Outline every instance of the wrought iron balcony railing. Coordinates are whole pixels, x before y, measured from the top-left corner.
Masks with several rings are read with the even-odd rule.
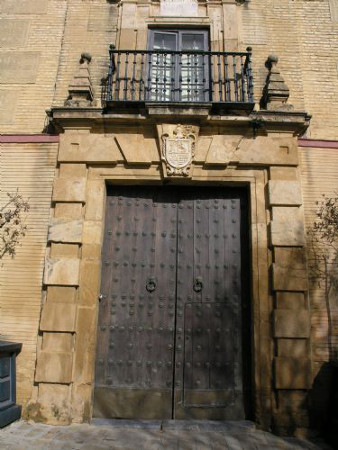
[[[107,105],[117,102],[134,103],[154,102],[159,103],[209,103],[232,104],[246,106],[253,105],[253,84],[251,64],[251,48],[246,52],[177,51],[156,50],[150,51],[116,50],[111,45],[109,72],[103,87],[103,99]]]

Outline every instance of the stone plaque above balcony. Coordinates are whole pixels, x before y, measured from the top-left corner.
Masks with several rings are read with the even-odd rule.
[[[198,4],[197,0],[160,0],[160,16],[185,17],[198,17]]]

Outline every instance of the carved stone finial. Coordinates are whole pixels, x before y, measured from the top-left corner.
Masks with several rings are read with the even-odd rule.
[[[93,93],[91,80],[89,68],[89,64],[92,58],[89,53],[83,52],[79,61],[79,66],[68,89],[69,95],[65,102],[65,106],[74,107],[85,107],[92,106],[93,100]]]
[[[263,91],[263,95],[261,101],[261,107],[264,109],[271,110],[288,111],[293,110],[293,105],[286,104],[288,100],[290,94],[289,89],[280,73],[279,69],[277,68],[278,58],[277,56],[272,54],[268,58],[265,64],[269,71]]]

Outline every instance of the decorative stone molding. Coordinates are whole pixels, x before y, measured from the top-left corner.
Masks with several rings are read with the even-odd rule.
[[[280,73],[279,69],[277,68],[278,58],[276,55],[270,55],[266,62],[266,66],[269,70],[269,71],[263,91],[263,95],[261,101],[261,106],[264,109],[278,111],[289,111],[293,110],[293,105],[286,104],[288,100],[289,96],[289,89]]]
[[[81,57],[79,62],[80,64],[78,68],[68,89],[69,95],[65,102],[65,106],[70,107],[85,107],[92,106],[93,100],[93,94],[92,85],[89,68],[89,64],[91,61],[91,55],[88,53],[82,53]]]

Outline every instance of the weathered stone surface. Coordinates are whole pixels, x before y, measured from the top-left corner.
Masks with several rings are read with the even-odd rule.
[[[305,309],[303,310],[297,310],[297,312],[293,310],[283,310],[279,309],[274,311],[274,336],[284,338],[308,338],[310,335],[310,320],[309,311]]]
[[[295,207],[272,207],[272,221],[270,225],[271,244],[277,246],[303,246],[305,242],[303,219],[303,213],[301,208]]]
[[[205,159],[205,164],[225,166],[231,162],[237,162],[238,164],[238,159],[236,155],[236,151],[240,142],[240,136],[230,136],[216,135],[212,137],[212,141]]]
[[[101,244],[102,242],[103,228],[103,222],[101,221],[86,221],[84,222],[83,231],[83,243],[88,244]]]
[[[86,220],[102,220],[103,218],[105,207],[104,203],[105,201],[105,195],[106,189],[104,181],[98,180],[87,180],[87,199],[85,217]]]
[[[310,361],[306,357],[300,358],[276,357],[275,360],[275,387],[278,389],[307,389],[311,387],[311,365]]]
[[[59,178],[54,180],[54,186],[52,200],[60,202],[80,202],[85,203],[86,184],[86,180],[83,178],[75,179]]]
[[[269,201],[270,205],[275,206],[298,206],[302,204],[302,200],[301,189],[300,183],[296,181],[282,181],[270,180],[268,183]]]
[[[279,291],[306,291],[308,288],[308,275],[306,270],[301,270],[281,267],[277,264],[273,264],[273,289]]]
[[[72,421],[76,423],[90,422],[91,418],[92,394],[92,386],[89,384],[74,384],[72,391],[72,400],[71,404],[72,410],[71,409],[72,415]]]
[[[30,21],[22,19],[11,19],[1,18],[0,41],[0,48],[21,46],[25,44],[27,38]]]
[[[0,83],[7,84],[28,84],[35,83],[38,71],[39,64],[40,52],[28,52],[16,51],[14,52],[4,52],[0,53]],[[19,60],[21,64],[17,64]]]
[[[13,91],[1,91],[0,94],[0,124],[12,124],[14,120],[14,116],[16,108],[18,93]]]
[[[45,0],[23,0],[19,2],[15,0],[2,0],[0,5],[0,9],[1,13],[18,14],[45,14],[47,10],[47,4]]]
[[[307,392],[302,390],[286,391],[278,391],[278,400],[279,406],[281,410],[298,411],[303,410],[307,410],[308,406],[308,401],[309,397]]]
[[[42,346],[42,350],[49,351],[64,352],[68,352],[72,351],[73,347],[73,342],[74,338],[72,333],[47,332],[44,332],[43,335]]]
[[[82,260],[81,263],[80,284],[79,291],[79,300],[80,304],[90,306],[96,305],[99,293],[100,286],[101,266],[101,260]]]
[[[281,356],[295,358],[302,358],[309,353],[309,339],[278,339],[277,342],[278,356]]]
[[[79,283],[79,275],[80,259],[46,259],[44,277],[44,284],[49,285],[73,286],[77,286]]]
[[[116,163],[124,160],[122,155],[112,134],[106,136],[101,134],[92,134],[88,133],[67,133],[61,138],[60,143],[59,157],[58,158],[60,162],[71,162],[104,163],[102,162],[111,163]]]
[[[143,134],[117,134],[115,137],[119,147],[124,157],[126,162],[130,164],[145,164],[150,165],[153,161],[158,162],[159,160],[159,153],[157,148],[157,144],[155,139],[145,139]]]
[[[306,303],[306,298],[303,292],[276,292],[276,298],[277,308],[282,309],[290,309],[295,310],[302,309],[306,309],[307,301]]]
[[[63,258],[75,259],[79,257],[79,245],[75,244],[74,244],[51,243],[50,257],[53,259],[65,259]]]
[[[39,387],[39,392],[37,402],[37,406],[40,406],[40,412],[42,416],[49,418],[49,423],[55,425],[62,424],[64,425],[70,422],[69,412],[70,406],[68,401],[69,395],[69,388],[67,385],[55,384],[50,384],[42,383]],[[36,442],[38,442],[38,440],[35,436]]]
[[[72,352],[52,352],[43,350],[38,354],[36,373],[35,380],[38,382],[61,383],[70,383],[72,380]]]
[[[82,217],[82,204],[80,203],[57,203],[56,202],[54,215],[56,219],[57,218],[63,217],[65,218],[78,219]]]
[[[99,260],[101,257],[102,252],[102,248],[101,244],[83,244],[82,247],[82,258],[85,259]]]
[[[197,140],[195,149],[195,153],[194,162],[200,163],[204,163],[206,159],[208,152],[213,140],[212,136],[205,137],[207,136],[200,136]]]
[[[248,137],[243,138],[237,150],[233,153],[232,160],[241,162],[239,164],[262,165],[272,165],[276,166],[281,165],[291,165],[298,166],[298,152],[297,143],[294,138],[268,137],[262,136],[258,136],[254,139]]]
[[[306,270],[306,252],[304,248],[292,247],[289,248],[285,247],[274,247],[274,260],[278,266],[286,268],[290,268],[302,270]]]
[[[95,329],[96,321],[95,319],[96,315],[95,310],[97,306],[97,301],[94,309],[80,306],[78,310],[76,326],[77,332],[76,349],[74,363],[74,381],[78,383],[91,383],[93,379],[93,369],[95,362],[95,346],[96,340]]]
[[[286,181],[297,181],[298,179],[298,173],[297,168],[291,167],[287,167],[271,166],[269,169],[269,176],[270,180],[279,181],[277,180]]]
[[[43,306],[40,324],[40,329],[43,331],[56,331],[71,332],[75,330],[76,304],[67,303],[61,303],[49,302],[47,301]]]
[[[82,243],[83,220],[71,220],[63,218],[53,218],[50,223],[48,234],[48,240],[51,242],[76,243]]]
[[[295,429],[296,427],[300,427],[309,428],[309,416],[308,411],[304,410],[300,411],[289,411],[284,412],[278,409],[274,418],[274,424],[277,429],[276,431],[280,432],[284,434],[289,434],[288,429]],[[284,432],[279,428],[284,427],[287,429]]]
[[[47,290],[47,302],[75,303],[76,296],[77,290],[75,287],[59,286],[49,286]]]
[[[77,164],[69,163],[62,163],[61,165],[60,163],[59,174],[59,178],[85,178],[87,175],[87,168],[86,164],[76,163]]]

